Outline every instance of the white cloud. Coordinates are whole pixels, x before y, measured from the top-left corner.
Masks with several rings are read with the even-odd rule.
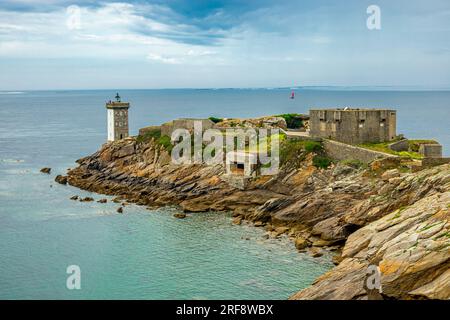
[[[195,63],[198,57],[206,58],[215,54],[208,46],[191,44],[173,40],[188,35],[193,26],[174,23],[164,23],[148,17],[162,13],[170,17],[176,15],[168,7],[149,5],[140,6],[127,3],[106,3],[99,7],[84,7],[73,5],[66,8],[48,12],[21,12],[0,10],[0,53],[1,57],[28,58],[96,58],[139,59],[145,62],[145,59],[164,64]]]
[[[3,66],[12,68],[9,74],[2,70],[4,79],[16,77],[20,87],[30,74],[30,68],[40,68],[36,78],[44,74],[53,85],[60,85],[59,79],[76,82],[81,86],[86,86],[84,74],[90,72],[93,84],[117,81],[119,88],[124,80],[129,85],[145,86],[150,77],[152,86],[274,86],[310,83],[344,83],[359,82],[368,65],[379,65],[379,77],[368,78],[367,82],[382,82],[382,78],[404,79],[411,70],[426,70],[427,76],[419,81],[435,81],[435,74],[442,73],[441,78],[448,82],[449,53],[447,42],[442,40],[448,38],[448,2],[439,9],[428,9],[433,13],[421,18],[416,15],[410,17],[398,16],[398,20],[386,18],[386,28],[383,37],[369,37],[365,25],[365,7],[361,12],[345,11],[350,7],[304,4],[292,0],[291,5],[272,4],[258,9],[258,4],[247,11],[234,11],[226,8],[215,11],[206,16],[184,16],[165,5],[149,5],[140,0],[133,4],[122,2],[111,3],[101,2],[95,6],[79,6],[79,19],[73,19],[73,12],[57,5],[57,0],[43,0],[50,4],[45,11],[8,11],[6,5],[0,4],[0,58]],[[105,71],[113,68],[118,77],[109,77]],[[66,77],[62,70],[70,74],[79,72],[81,76]],[[22,0],[21,2],[34,4],[32,0]],[[388,61],[396,61],[388,68]],[[419,49],[429,53],[421,55]]]
[[[167,64],[179,64],[183,61],[182,60],[172,57],[167,57],[157,54],[153,53],[150,53],[147,55],[147,59],[150,60],[160,62]]]
[[[187,57],[188,56],[204,56],[213,55],[217,54],[217,51],[207,50],[197,50],[191,49],[186,52]]]

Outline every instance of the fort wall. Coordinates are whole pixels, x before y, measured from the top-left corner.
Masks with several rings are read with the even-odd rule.
[[[396,136],[396,110],[374,109],[314,109],[310,111],[310,135],[314,137],[319,137],[331,139],[349,144],[376,143],[381,142],[392,141]]]
[[[171,136],[173,131],[177,129],[186,129],[190,131],[191,133],[194,129],[194,122],[198,121],[201,122],[202,126],[202,131],[213,128],[214,126],[214,122],[213,122],[209,119],[193,119],[187,118],[185,119],[178,119],[165,123],[161,125],[161,135]]]
[[[397,156],[386,153],[371,150],[360,147],[354,146],[339,142],[327,139],[323,139],[323,144],[324,150],[329,157],[335,160],[341,161],[344,160],[358,160],[365,163],[368,163],[374,160],[382,158],[397,158]]]

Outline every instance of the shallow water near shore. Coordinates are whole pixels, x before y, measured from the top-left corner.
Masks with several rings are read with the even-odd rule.
[[[218,213],[193,214],[182,220],[172,217],[178,209],[170,207],[151,210],[134,205],[125,206],[124,214],[117,214],[118,203],[81,202],[69,200],[72,195],[91,196],[97,199],[110,198],[57,184],[53,180],[57,174],[64,174],[67,168],[75,166],[75,160],[96,151],[106,139],[106,113],[103,102],[116,94],[111,91],[59,91],[55,92],[22,92],[0,95],[0,298],[52,299],[283,299],[309,285],[317,277],[332,267],[329,256],[314,259],[307,255],[297,253],[292,242],[287,239],[264,239],[264,229],[245,225],[237,226],[232,224],[230,214]],[[287,98],[291,90],[128,90],[120,92],[123,98],[131,102],[130,115],[131,134],[136,134],[139,127],[156,124],[178,117],[236,116],[245,117],[292,112],[306,113],[309,106],[356,105],[369,105],[397,107],[399,132],[415,138],[436,138],[443,144],[447,155],[450,148],[448,123],[450,92],[340,92],[313,90],[300,92],[294,102]],[[81,290],[67,290],[66,285],[66,267],[77,264],[81,269]],[[39,173],[39,169],[46,166],[53,168],[50,175]]]
[[[175,219],[172,214],[180,211],[171,207],[149,210],[144,207],[129,205],[124,208],[124,214],[115,213],[118,205],[110,201],[106,204],[74,201],[68,199],[74,193],[83,196],[90,195],[98,199],[103,197],[56,184],[49,188],[50,176],[28,172],[21,174],[30,184],[24,198],[4,202],[1,211],[1,233],[0,298],[53,299],[230,299],[238,297],[244,299],[273,299],[286,298],[300,287],[305,287],[316,277],[331,267],[328,256],[317,259],[298,253],[288,239],[263,239],[263,229],[245,225],[238,226],[231,224],[231,214],[214,212],[188,215],[186,219]],[[82,275],[81,290],[66,290],[66,267],[74,264],[80,266]],[[19,179],[10,184],[10,191],[17,192],[24,180]]]

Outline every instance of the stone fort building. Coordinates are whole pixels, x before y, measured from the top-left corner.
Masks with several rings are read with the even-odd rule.
[[[314,109],[310,110],[310,136],[315,137],[320,137],[334,140],[349,144],[375,143],[391,141],[396,138],[396,111],[385,109],[363,109],[346,108],[342,109]]]
[[[120,97],[118,93],[115,97],[116,101],[110,101],[106,103],[107,112],[108,132],[108,141],[114,141],[119,140],[125,138],[129,136],[128,117],[128,111],[130,104],[126,102],[122,102]]]

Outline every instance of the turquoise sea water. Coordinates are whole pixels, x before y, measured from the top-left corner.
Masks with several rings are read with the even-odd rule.
[[[116,299],[283,299],[307,285],[331,267],[328,256],[317,259],[298,253],[288,239],[268,240],[263,237],[264,231],[258,228],[232,225],[230,215],[221,213],[194,214],[182,221],[172,217],[177,208],[150,210],[134,205],[126,206],[124,215],[116,214],[117,204],[82,203],[69,200],[72,195],[92,196],[97,199],[103,197],[53,182],[54,176],[75,165],[74,160],[95,152],[106,139],[106,113],[103,103],[114,96],[114,91],[47,91],[43,92],[0,92],[0,298],[53,299],[105,298]],[[307,112],[309,107],[352,106],[390,107],[398,109],[398,131],[409,137],[438,139],[444,146],[446,155],[450,154],[449,116],[450,112],[450,91],[375,91],[297,90],[296,100],[289,100],[290,90],[262,90],[125,90],[120,92],[124,100],[131,101],[130,116],[131,134],[136,134],[139,127],[155,124],[178,117],[248,117],[289,112]],[[67,290],[66,285],[66,267],[75,264],[81,267],[81,290]],[[52,167],[52,175],[38,173],[43,166]]]

